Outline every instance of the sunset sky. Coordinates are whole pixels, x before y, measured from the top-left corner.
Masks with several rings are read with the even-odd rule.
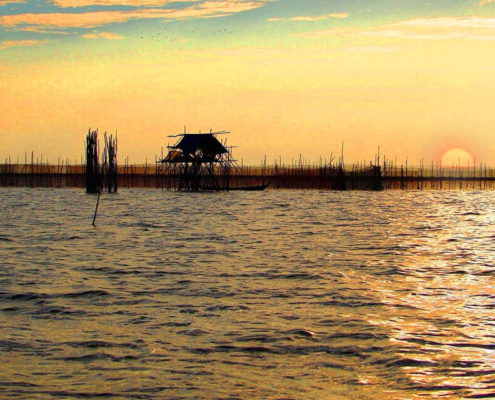
[[[301,156],[315,161],[339,152],[344,141],[346,162],[373,159],[379,145],[382,155],[415,164],[439,159],[451,148],[465,149],[479,162],[495,165],[495,0],[193,0],[180,2],[171,0],[0,0],[0,163],[7,157],[23,162],[26,150],[56,163],[58,158],[80,159],[84,152],[84,139],[89,127],[112,133],[118,131],[120,163],[128,155],[132,163],[150,162],[170,140],[167,136],[182,132],[185,124],[188,131],[230,130],[228,144],[240,146],[233,153],[246,164],[258,165],[266,153],[268,163],[281,156],[286,163]]]

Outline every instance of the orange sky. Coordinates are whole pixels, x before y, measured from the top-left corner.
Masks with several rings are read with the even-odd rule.
[[[129,155],[131,162],[152,161],[169,140],[167,136],[181,132],[185,124],[189,131],[230,130],[228,145],[239,145],[234,154],[246,164],[259,164],[266,153],[268,163],[281,156],[286,163],[299,156],[316,161],[339,152],[344,141],[346,162],[373,159],[379,145],[383,156],[413,163],[440,158],[450,147],[469,151],[477,161],[495,165],[495,145],[491,140],[495,122],[493,99],[495,92],[495,2],[441,1],[433,7],[422,1],[390,10],[385,0],[336,2],[308,1],[304,6],[292,0],[264,1],[192,1],[188,2],[129,0],[49,0],[45,9],[30,8],[30,4],[1,0],[0,9],[0,158],[24,159],[25,150],[56,162],[58,158],[80,159],[84,152],[84,138],[89,127],[109,132],[119,131],[119,159]]]

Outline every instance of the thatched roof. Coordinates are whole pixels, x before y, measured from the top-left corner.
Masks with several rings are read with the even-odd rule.
[[[184,155],[194,155],[200,149],[204,155],[216,155],[223,154],[228,152],[227,150],[214,135],[209,133],[207,134],[184,134],[181,140],[173,147],[181,150]]]
[[[177,163],[184,162],[190,162],[201,157],[201,160],[205,162],[214,162],[219,155],[227,153],[229,152],[214,135],[210,133],[205,134],[183,134],[180,140],[175,145],[171,147],[171,150],[163,162]]]

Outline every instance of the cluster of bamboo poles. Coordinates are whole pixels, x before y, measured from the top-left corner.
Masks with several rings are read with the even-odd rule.
[[[117,138],[110,135],[108,137],[105,131],[104,135],[104,149],[102,153],[102,162],[100,163],[99,151],[98,130],[92,131],[89,128],[86,140],[86,170],[85,168],[86,181],[85,179],[87,193],[99,193],[105,190],[111,193],[117,192],[118,186],[117,143]]]
[[[87,193],[97,193],[101,192],[100,164],[99,157],[99,151],[98,132],[89,130],[86,140],[86,189]]]
[[[229,187],[238,187],[261,184],[271,182],[271,188],[280,189],[354,190],[451,190],[455,189],[466,190],[489,190],[494,188],[495,171],[485,164],[466,166],[455,165],[448,167],[433,163],[428,165],[422,162],[412,166],[407,162],[401,165],[394,161],[384,160],[379,167],[375,162],[361,162],[349,165],[302,162],[282,163],[279,159],[271,165],[247,166],[242,165],[240,169],[229,173]],[[7,158],[0,165],[0,186],[23,187],[87,187],[87,164],[77,160],[58,160],[56,164],[50,164],[48,160],[36,157],[31,152],[30,163],[26,154],[24,164]],[[164,174],[153,164],[130,164],[128,156],[122,165],[117,165],[115,144],[115,163],[110,163],[112,154],[106,152],[108,159],[98,160],[98,171],[103,171],[101,184],[107,191],[110,186],[112,191],[116,191],[118,187],[136,187],[168,189],[174,189],[173,181],[178,178],[170,174]],[[224,178],[222,169],[218,168],[219,178]],[[97,164],[91,164],[94,172]]]

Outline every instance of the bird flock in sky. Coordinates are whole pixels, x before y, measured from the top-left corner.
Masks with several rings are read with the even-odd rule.
[[[169,42],[171,43],[176,42],[181,39],[179,39],[176,37],[166,35],[162,35],[160,31],[154,35],[150,35],[149,38],[151,41],[164,42]],[[214,36],[215,35],[226,34],[232,34],[233,32],[225,28],[222,30],[223,29],[213,31]],[[197,33],[193,30],[190,31],[191,35]],[[146,38],[145,36],[141,36],[142,41],[143,40],[147,39]],[[164,27],[165,31],[168,28]],[[179,26],[180,29],[183,26]]]

